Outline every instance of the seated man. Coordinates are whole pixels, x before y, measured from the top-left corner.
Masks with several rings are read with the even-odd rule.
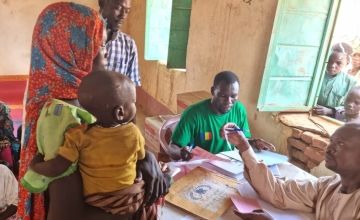
[[[360,124],[352,123],[346,124],[335,131],[330,139],[330,143],[327,148],[325,160],[325,166],[338,174],[332,176],[322,177],[314,181],[306,180],[290,180],[284,181],[280,179],[276,179],[263,162],[257,161],[247,139],[241,131],[230,132],[236,125],[229,123],[223,126],[221,133],[227,133],[227,139],[238,148],[245,165],[245,176],[249,182],[258,193],[260,197],[278,208],[285,209],[291,209],[308,212],[314,212],[317,219],[326,219],[330,220],[341,219],[360,219],[360,211],[359,207],[360,199],[360,169],[358,162],[360,155]],[[252,219],[256,216],[260,219],[272,219],[265,213],[261,213],[258,211],[250,214],[237,214],[248,219]]]
[[[354,87],[356,83],[355,79],[344,71],[345,66],[349,63],[349,59],[348,55],[344,52],[333,51],[330,56],[327,63],[326,72],[320,92],[317,105],[313,110],[316,114],[322,115],[326,115],[335,118],[339,111],[343,111],[344,101],[346,96],[352,87]]]
[[[246,136],[246,137],[250,138],[251,136],[247,118],[246,110],[243,104],[238,101],[239,88],[240,86],[239,80],[235,73],[228,71],[224,71],[216,74],[211,90],[212,98],[210,99],[204,100],[190,106],[183,112],[180,120],[172,136],[172,143],[170,144],[168,153],[171,158],[177,160],[181,158],[185,160],[190,159],[190,155],[187,146],[198,146],[214,154],[224,151],[234,150],[226,140],[223,140],[220,136],[219,130],[226,122],[232,122],[238,124]],[[260,149],[274,149],[273,145],[265,142],[261,139],[249,139],[251,145]]]

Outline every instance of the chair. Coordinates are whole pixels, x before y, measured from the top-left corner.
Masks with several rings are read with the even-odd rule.
[[[164,122],[162,126],[159,130],[159,136],[160,148],[159,159],[163,160],[164,161],[170,161],[169,155],[169,151],[168,147],[170,143],[172,134],[178,123],[180,119],[181,115],[182,114],[177,114],[179,115],[174,115],[169,117],[163,118]]]

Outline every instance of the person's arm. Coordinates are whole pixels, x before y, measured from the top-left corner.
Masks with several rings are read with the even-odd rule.
[[[190,147],[186,146],[185,147],[181,147],[178,145],[172,142],[170,142],[169,146],[168,144],[167,152],[166,152],[171,159],[174,160],[182,160],[187,161],[191,159],[192,158],[191,149]]]
[[[238,117],[237,120],[237,124],[233,123],[234,127],[242,129],[241,130],[248,139],[249,144],[256,150],[260,151],[261,150],[268,150],[275,151],[275,146],[272,144],[260,138],[251,138],[251,134],[247,116],[247,112],[245,107],[242,103],[238,102],[235,105]]]
[[[258,162],[252,149],[242,132],[231,132],[227,134],[229,142],[233,144],[238,148],[245,165],[245,176],[249,182],[262,198],[275,206],[282,209],[292,209],[311,212],[315,206],[318,193],[318,183],[304,180],[305,181],[300,181],[290,180],[285,182],[279,179],[276,179],[266,166],[264,163]],[[227,125],[222,128],[226,129]]]
[[[315,206],[316,202],[316,198],[318,194],[317,186],[317,182],[305,181],[300,181],[292,180],[284,181],[280,179],[275,178],[271,172],[264,163],[260,163],[256,161],[255,155],[252,149],[248,148],[247,150],[243,151],[240,150],[242,159],[243,159],[245,166],[245,177],[253,187],[259,194],[261,198],[267,201],[277,207],[283,209],[292,209],[304,211],[311,212]]]
[[[65,137],[63,145],[58,149],[57,155],[55,158],[45,161],[43,159],[43,155],[37,154],[33,159],[30,165],[31,169],[40,174],[50,177],[54,177],[58,176],[67,170],[71,165],[73,163],[78,160],[79,156],[79,152],[81,149],[82,144],[81,141],[82,140],[81,135],[85,127],[80,126],[70,129],[65,133]]]
[[[269,150],[274,151],[276,150],[274,145],[260,138],[247,138],[247,140],[250,146],[254,149],[258,151],[263,150]],[[248,126],[239,127],[237,124],[231,122],[226,124],[227,128],[230,132],[239,130],[243,132],[244,136],[247,137],[251,136]],[[224,136],[224,131],[222,128],[220,131],[220,135],[223,136]],[[247,122],[244,124],[247,125]],[[244,130],[245,128],[245,132]]]
[[[181,160],[179,159],[187,160],[191,159],[191,155],[190,150],[187,146],[192,144],[192,140],[194,139],[194,135],[193,131],[195,130],[195,126],[194,121],[197,121],[193,118],[195,117],[191,109],[186,109],[182,114],[180,119],[172,135],[170,143],[168,146],[167,151],[169,151],[165,153],[169,154],[170,158],[174,160]]]
[[[72,162],[59,155],[58,155],[54,158],[47,161],[43,161],[43,157],[41,154],[37,154],[32,161],[30,165],[30,168],[36,172],[42,175],[50,177],[55,177],[60,175],[67,170],[72,163]]]
[[[318,115],[324,115],[332,117],[334,117],[336,113],[336,108],[331,108],[320,105],[315,106],[312,110],[312,111]]]
[[[179,146],[175,144],[171,141],[169,145],[168,144],[167,152],[166,152],[171,159],[174,160],[180,160],[181,158],[181,149],[183,149]]]
[[[5,210],[6,211],[0,212],[0,220],[5,220],[10,217],[14,215],[15,214],[17,210],[17,206],[13,205],[8,206]]]
[[[250,138],[252,139],[248,139],[248,141],[251,147],[252,147],[257,150],[266,150],[275,151],[276,149],[274,145],[260,138]]]
[[[145,182],[145,194],[144,203],[149,205],[156,201],[159,197],[167,193],[170,185],[167,181],[167,180],[164,176],[154,155],[151,152],[147,151],[145,153],[145,157],[143,160],[139,160],[138,159],[136,168],[138,173],[141,173],[142,177],[142,178]]]

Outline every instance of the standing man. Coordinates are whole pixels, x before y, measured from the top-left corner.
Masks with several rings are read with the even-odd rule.
[[[121,31],[121,26],[124,20],[126,19],[131,7],[131,0],[98,0],[99,5],[100,9],[100,13],[106,22],[107,34],[106,49],[107,53],[106,54],[107,61],[106,69],[112,71],[118,72],[127,76],[134,82],[136,86],[141,86],[138,64],[138,59],[137,48],[134,40],[129,36]]]
[[[220,128],[225,124],[231,122],[237,124],[244,133],[247,138],[251,137],[245,106],[238,100],[239,89],[240,85],[239,80],[235,73],[228,71],[224,71],[217,74],[214,79],[213,85],[211,89],[212,98],[198,102],[190,106],[184,111],[178,124],[174,131],[168,151],[169,156],[173,159],[182,159],[186,160],[191,158],[190,152],[188,146],[198,146],[214,154],[224,151],[233,150],[233,147],[225,140],[220,135]],[[249,139],[249,143],[253,146],[259,149],[275,149],[273,145],[261,139]]]

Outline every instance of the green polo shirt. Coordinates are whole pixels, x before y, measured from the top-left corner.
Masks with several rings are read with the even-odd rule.
[[[216,114],[210,109],[211,100],[207,99],[190,106],[183,112],[180,120],[172,136],[172,142],[182,147],[190,145],[198,146],[214,154],[224,151],[234,150],[232,145],[230,150],[227,142],[220,135],[220,130],[223,125],[230,122],[237,124],[242,130],[247,138],[251,137],[250,131],[247,118],[246,110],[243,104],[238,101],[235,103],[230,111],[224,114]]]

